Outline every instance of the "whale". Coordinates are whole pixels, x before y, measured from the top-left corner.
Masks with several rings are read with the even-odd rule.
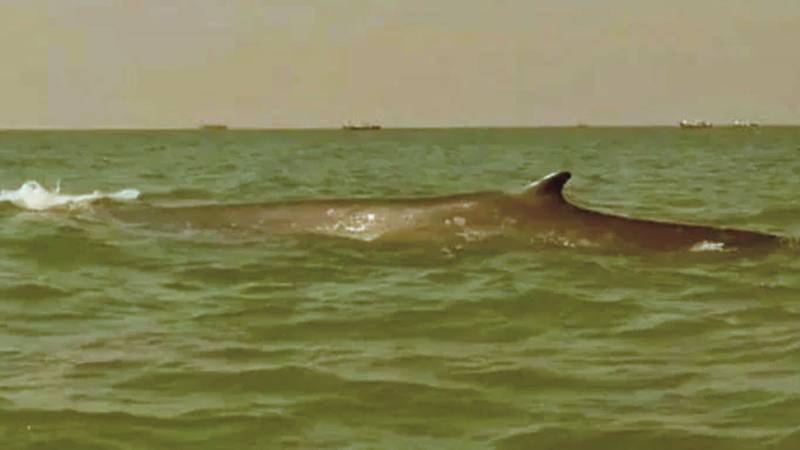
[[[567,170],[550,174],[516,191],[491,191],[431,197],[380,199],[334,199],[283,201],[255,204],[225,204],[140,208],[123,208],[114,212],[116,218],[130,222],[188,230],[232,230],[273,235],[320,236],[343,238],[369,242],[396,242],[405,243],[438,242],[461,244],[471,242],[501,239],[524,244],[595,248],[635,249],[659,251],[716,251],[729,252],[772,247],[784,240],[780,236],[754,231],[634,218],[607,213],[576,205],[565,196],[564,189],[572,174]]]

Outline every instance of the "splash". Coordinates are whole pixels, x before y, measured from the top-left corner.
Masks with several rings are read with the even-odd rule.
[[[141,193],[135,189],[126,189],[111,193],[103,193],[99,191],[95,191],[89,194],[72,195],[60,193],[60,182],[53,191],[47,189],[35,181],[27,181],[17,190],[0,190],[0,202],[8,202],[23,209],[40,211],[58,208],[69,208],[82,205],[86,205],[96,200],[107,199],[124,201],[137,199]]]

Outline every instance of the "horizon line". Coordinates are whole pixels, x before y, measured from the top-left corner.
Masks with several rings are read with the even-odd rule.
[[[345,131],[355,132],[351,130],[344,130],[341,126],[335,127],[324,126],[272,127],[240,126],[211,123],[191,126],[139,127],[135,126],[85,127],[53,126],[38,126],[0,127],[0,132],[13,131],[200,131],[213,132],[236,131]],[[574,124],[533,125],[459,125],[437,126],[383,126],[379,129],[366,131],[403,130],[436,130],[459,129],[530,129],[573,128],[579,129],[592,128],[669,128],[682,129],[677,123],[673,124],[594,124],[581,122]],[[756,123],[758,128],[783,128],[800,127],[800,122],[794,123]],[[714,127],[706,128],[712,130],[716,128],[741,128],[732,123],[726,123],[716,124],[712,123]]]

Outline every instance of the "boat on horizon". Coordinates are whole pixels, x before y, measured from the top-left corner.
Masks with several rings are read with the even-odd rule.
[[[371,123],[363,122],[359,124],[348,123],[343,124],[342,128],[343,130],[356,131],[375,130],[379,130],[382,128],[380,125]]]
[[[201,131],[202,130],[217,131],[227,130],[229,126],[222,124],[205,124],[200,126]]]
[[[756,122],[745,121],[739,120],[735,120],[732,126],[735,128],[758,128],[760,125]]]
[[[688,120],[684,119],[679,122],[679,127],[683,129],[702,129],[711,128],[714,126],[711,122],[700,120]]]

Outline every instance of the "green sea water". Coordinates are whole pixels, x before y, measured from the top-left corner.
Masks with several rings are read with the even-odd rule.
[[[518,248],[481,241],[453,253],[434,244],[388,245],[329,238],[242,235],[219,230],[188,232],[133,226],[96,214],[92,208],[33,211],[0,202],[0,449],[339,449],[800,449],[800,249],[786,247],[767,254],[628,252],[547,246]],[[0,188],[12,192],[29,179],[71,195],[137,189],[141,207],[246,203],[325,198],[390,198],[518,188],[556,169],[573,171],[565,193],[578,205],[629,216],[742,228],[800,238],[800,128],[684,130],[578,128],[574,129],[311,131],[0,132]]]

